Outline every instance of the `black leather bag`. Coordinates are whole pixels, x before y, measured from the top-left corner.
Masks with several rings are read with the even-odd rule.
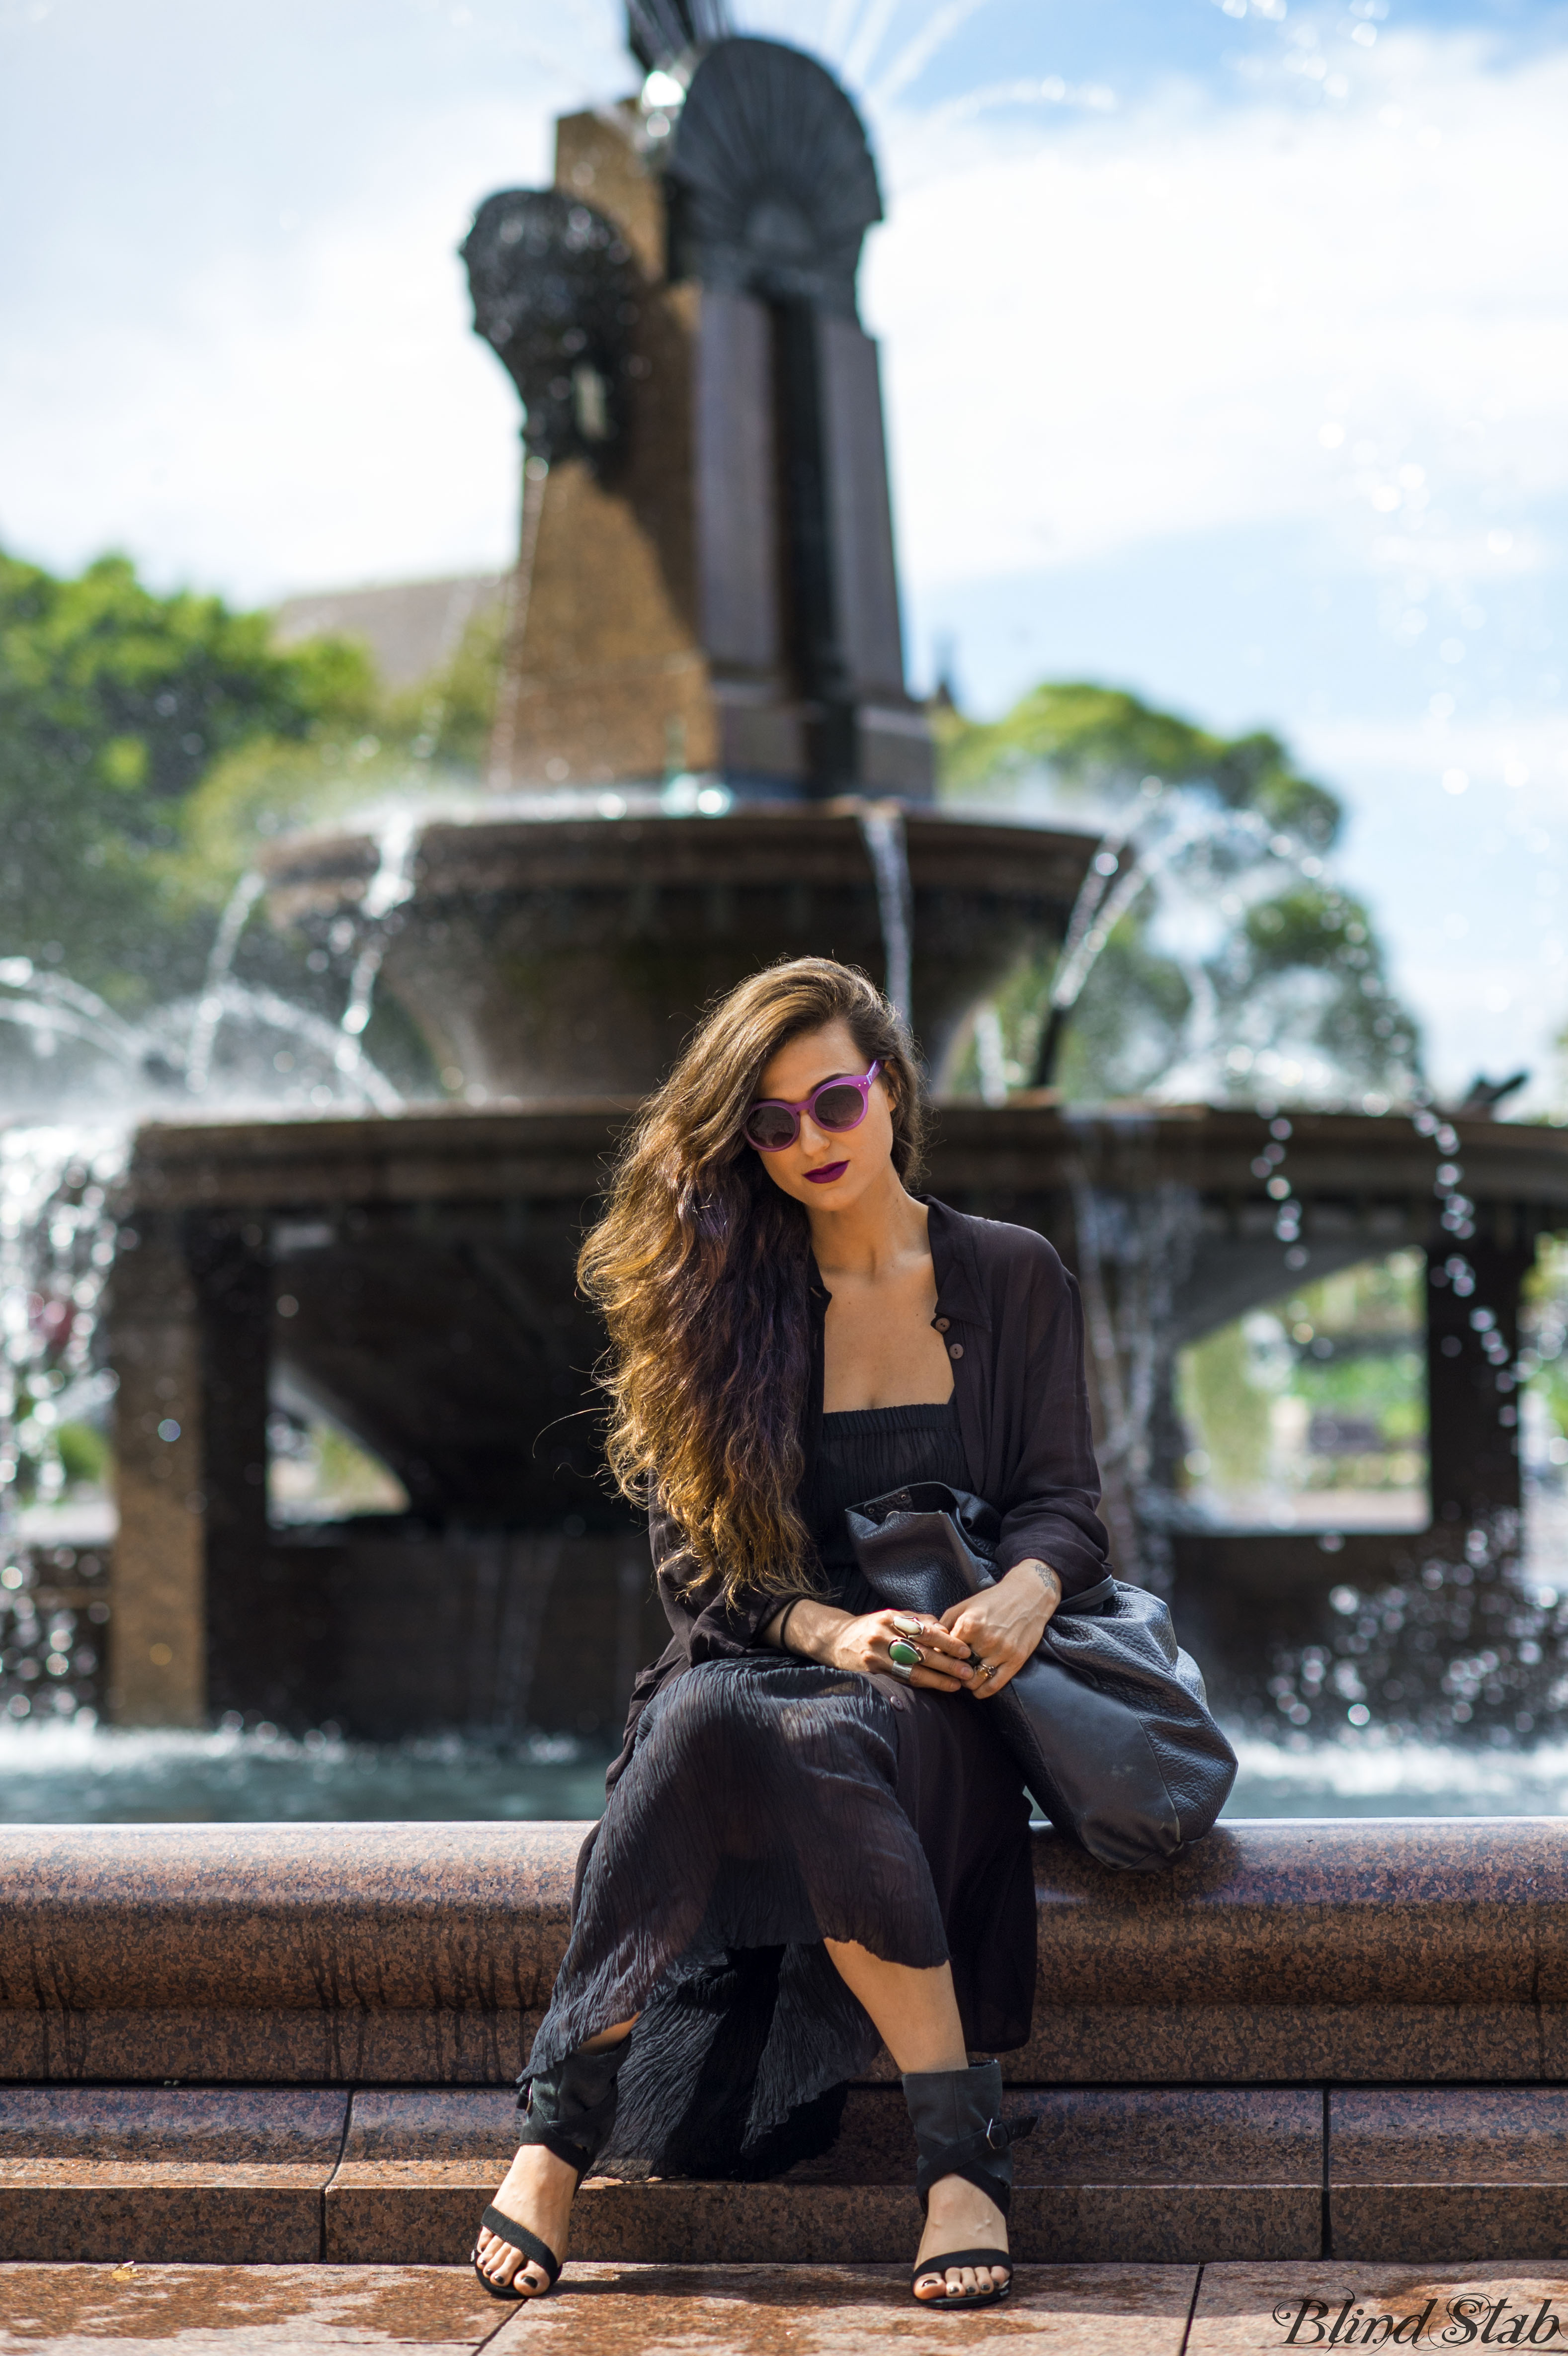
[[[1208,1709],[1201,1673],[1178,1646],[1168,1606],[1150,1592],[1108,1577],[1092,1590],[1064,1599],[1046,1628],[1040,1649],[995,1699],[982,1703],[1018,1762],[1025,1785],[1049,1820],[1106,1865],[1144,1870],[1167,1863],[1213,1826],[1238,1772],[1235,1754]],[[846,1510],[848,1527],[863,1575],[889,1606],[936,1618],[994,1581],[998,1518],[983,1500],[939,1483],[917,1483]]]

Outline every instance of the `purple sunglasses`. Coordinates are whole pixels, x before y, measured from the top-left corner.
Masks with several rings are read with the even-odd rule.
[[[875,1060],[863,1076],[837,1076],[822,1084],[806,1098],[794,1103],[784,1100],[759,1099],[749,1108],[743,1125],[743,1135],[759,1151],[769,1152],[781,1151],[795,1143],[801,1133],[801,1114],[809,1112],[814,1122],[825,1130],[842,1133],[859,1126],[866,1115],[869,1088],[882,1067]]]

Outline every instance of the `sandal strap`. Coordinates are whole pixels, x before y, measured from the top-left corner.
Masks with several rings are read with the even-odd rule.
[[[481,2218],[482,2227],[517,2250],[526,2258],[542,2265],[549,2277],[548,2286],[552,2289],[561,2272],[561,2263],[542,2241],[492,2204],[485,2208]]]
[[[1009,2211],[1012,2188],[1009,2171],[1005,2177],[987,2163],[1009,2151],[1012,2145],[1032,2134],[1038,2121],[1027,2113],[1010,2119],[994,2118],[966,2136],[935,2148],[922,2151],[917,2162],[916,2185],[923,2208],[932,2187],[943,2178],[955,2174],[986,2192],[1006,2216]]]
[[[1008,2251],[991,2248],[974,2248],[943,2254],[916,2265],[912,2271],[912,2286],[932,2276],[944,2274],[949,2268],[986,2266],[1006,2269],[1010,2275],[1015,2263]]]

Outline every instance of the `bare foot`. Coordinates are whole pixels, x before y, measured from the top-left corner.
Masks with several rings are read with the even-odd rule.
[[[979,2247],[1008,2248],[1007,2222],[1000,2210],[985,2193],[964,2178],[950,2176],[938,2180],[929,2194],[926,2227],[917,2254],[917,2265],[928,2252],[936,2256],[947,2250]],[[1007,2285],[1010,2270],[980,2266],[929,2273],[916,2277],[915,2297],[924,2301],[942,2297],[976,2297]]]
[[[576,2171],[542,2146],[521,2147],[495,2197],[494,2205],[539,2239],[564,2263],[571,2208],[577,2183]],[[517,2248],[483,2227],[478,2236],[475,2255],[481,2270],[497,2286],[512,2284],[528,2297],[540,2296],[549,2287],[544,2267],[535,2259],[524,2259]]]

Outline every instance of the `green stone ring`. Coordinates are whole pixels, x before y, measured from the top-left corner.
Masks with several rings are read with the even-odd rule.
[[[901,1640],[896,1640],[890,1644],[890,1659],[896,1667],[911,1669],[923,1665],[923,1655],[916,1649]]]

